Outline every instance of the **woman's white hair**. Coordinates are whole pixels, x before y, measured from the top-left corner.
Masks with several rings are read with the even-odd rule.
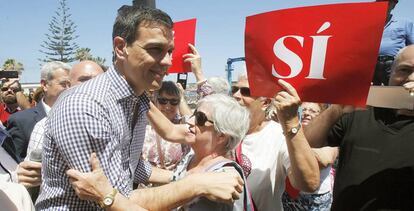
[[[225,150],[227,154],[236,147],[244,137],[249,129],[250,117],[250,113],[246,108],[242,106],[233,98],[223,94],[213,94],[205,97],[201,99],[198,103],[198,107],[202,105],[206,106],[210,109],[211,113],[211,117],[214,124],[215,131],[229,136],[229,138]]]
[[[210,84],[214,92],[215,93],[220,94],[224,94],[228,95],[229,93],[229,85],[226,79],[225,79],[221,77],[211,77],[207,79],[208,84]]]

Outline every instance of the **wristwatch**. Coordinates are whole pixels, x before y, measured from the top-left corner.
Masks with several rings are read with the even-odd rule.
[[[106,195],[102,201],[100,202],[99,203],[99,204],[101,208],[105,208],[109,207],[113,204],[115,197],[118,192],[119,191],[115,188],[113,188],[112,192]]]
[[[284,134],[285,136],[296,135],[299,131],[301,127],[301,123],[300,123],[295,127],[293,127],[289,129],[290,130],[284,132]]]

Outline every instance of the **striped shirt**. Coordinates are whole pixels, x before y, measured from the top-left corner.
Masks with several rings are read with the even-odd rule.
[[[149,99],[147,95],[136,96],[126,81],[112,66],[107,72],[91,80],[62,93],[52,110],[46,123],[43,147],[42,168],[42,174],[43,182],[41,188],[41,193],[36,204],[37,210],[100,210],[99,206],[95,203],[79,199],[72,188],[65,173],[70,167],[83,172],[91,171],[89,159],[91,153],[96,152],[105,174],[113,186],[122,194],[128,197],[133,187],[133,182],[140,183],[147,181],[151,173],[151,167],[149,163],[139,160],[144,139],[147,120],[146,114],[149,108]],[[136,121],[133,121],[134,111],[137,112]],[[132,126],[133,122],[137,123]]]

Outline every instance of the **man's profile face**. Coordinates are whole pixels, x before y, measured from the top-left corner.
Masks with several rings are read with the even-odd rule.
[[[125,78],[134,90],[156,90],[160,88],[164,77],[167,73],[168,68],[172,65],[172,51],[174,47],[172,31],[166,27],[155,24],[142,23],[138,28],[136,40],[131,44],[126,46],[124,50],[126,52],[126,59],[124,62],[124,74]]]
[[[389,84],[391,86],[401,86],[409,82],[414,83],[414,46],[409,46],[411,47],[406,48],[397,59],[391,75],[390,77]]]
[[[70,87],[70,83],[69,76],[68,72],[62,69],[57,69],[53,74],[53,79],[49,81],[47,81],[43,84],[43,88],[45,92],[45,94],[48,98],[52,99],[53,102],[57,99],[61,92],[65,90]]]

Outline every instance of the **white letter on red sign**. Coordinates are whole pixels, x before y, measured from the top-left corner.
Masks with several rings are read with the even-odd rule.
[[[301,45],[303,48],[304,39],[303,37],[291,35],[292,36],[285,36],[279,39],[275,42],[273,50],[276,56],[277,57],[284,62],[290,67],[291,71],[290,75],[286,76],[279,75],[276,71],[274,67],[274,63],[272,66],[272,75],[278,78],[291,78],[297,76],[301,71],[303,67],[303,63],[301,58],[295,53],[293,52],[284,45],[284,40],[287,38],[293,38],[297,40]]]
[[[273,50],[277,58],[278,58],[287,64],[291,68],[291,73],[287,76],[283,76],[277,73],[277,71],[274,66],[274,63],[272,66],[272,75],[278,78],[291,78],[296,76],[302,71],[303,65],[302,59],[295,53],[289,49],[284,45],[284,40],[287,38],[295,38],[300,44],[302,48],[304,43],[304,38],[300,36],[292,35],[288,35],[290,36],[285,36],[277,40],[274,45]],[[328,41],[331,36],[309,36],[313,39],[313,43],[311,59],[309,74],[306,78],[315,79],[327,79],[323,76],[324,70]],[[330,22],[325,22],[319,29],[316,34],[318,34],[324,31],[330,27]]]
[[[327,79],[323,77],[327,47],[329,38],[333,36],[311,36],[313,40],[312,56],[311,57],[310,70],[309,75],[305,78],[316,79]],[[318,34],[322,32],[330,27],[330,22],[325,22],[320,28],[317,33]]]

